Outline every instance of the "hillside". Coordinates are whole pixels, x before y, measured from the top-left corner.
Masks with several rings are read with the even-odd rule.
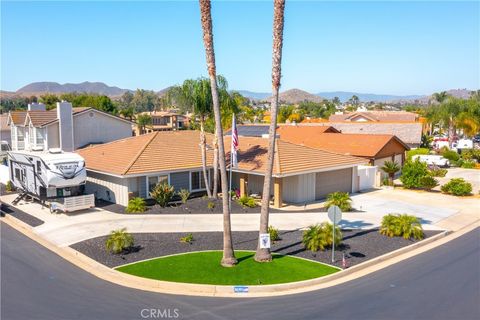
[[[34,82],[23,87],[16,91],[16,94],[20,95],[51,93],[65,93],[78,92],[95,93],[110,96],[118,96],[130,90],[120,88],[113,86],[109,86],[104,83],[100,82],[92,82],[72,83],[60,84],[56,82]]]
[[[381,94],[361,93],[355,92],[336,91],[332,92],[320,92],[316,94],[320,96],[328,99],[332,99],[337,96],[341,102],[345,102],[349,100],[354,94],[359,97],[360,101],[365,101],[386,102],[396,100],[413,100],[421,98],[425,96],[417,95],[407,95],[403,96],[397,95]]]
[[[279,94],[279,101],[282,103],[291,104],[295,104],[306,101],[315,102],[320,103],[318,102],[322,102],[323,98],[318,96],[299,89],[290,89]],[[264,100],[271,100],[271,97],[268,97],[268,98]]]

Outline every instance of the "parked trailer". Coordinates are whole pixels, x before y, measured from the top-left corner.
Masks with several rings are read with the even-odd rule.
[[[439,155],[415,155],[411,157],[414,162],[417,158],[420,162],[424,162],[428,165],[434,165],[440,167],[450,167],[450,161],[447,159]]]
[[[75,153],[65,152],[58,150],[50,150],[47,152],[23,151],[12,151],[8,152],[8,162],[10,179],[14,187],[22,191],[20,195],[12,204],[18,203],[21,199],[27,196],[40,200],[44,205],[45,201],[64,203],[65,200],[58,200],[71,197],[83,196],[87,179],[84,159],[79,155]],[[66,202],[70,203],[70,199]]]

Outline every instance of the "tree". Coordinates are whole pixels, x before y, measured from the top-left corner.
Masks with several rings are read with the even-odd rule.
[[[432,96],[433,101],[436,101],[437,103],[441,103],[445,101],[449,96],[449,94],[445,91],[441,91],[443,92],[435,93]]]
[[[397,173],[400,169],[400,167],[398,163],[393,161],[385,161],[382,167],[381,166],[381,170],[388,174],[390,179],[391,180],[393,181],[396,171]]]
[[[264,181],[261,209],[259,234],[268,234],[269,218],[270,190],[274,161],[276,133],[279,93],[281,74],[281,66],[283,39],[284,17],[285,0],[274,0],[273,36],[272,69],[272,92],[273,90],[270,112],[271,121],[270,119],[267,159]],[[258,241],[257,251],[254,259],[259,262],[268,262],[272,261],[272,256],[269,248],[260,248],[260,241]]]
[[[234,253],[232,241],[231,227],[230,210],[228,200],[228,186],[224,145],[219,96],[217,88],[217,81],[213,37],[211,11],[211,4],[209,0],[200,0],[201,21],[203,32],[203,37],[206,54],[207,67],[210,79],[212,100],[213,100],[213,109],[215,121],[216,132],[218,136],[219,163],[222,188],[223,218],[223,244],[223,257],[221,261],[221,265],[227,267],[233,267],[237,262]]]
[[[128,120],[132,121],[134,117],[134,112],[135,112],[133,107],[126,107],[128,108],[121,109],[118,113],[126,119],[130,119]]]
[[[338,106],[339,104],[340,106],[341,102],[339,98],[340,97],[334,97],[332,101],[334,105]]]
[[[40,102],[45,104],[47,109],[52,109],[56,107],[56,103],[59,102],[60,102],[60,100],[58,96],[54,94],[44,94],[46,95],[42,95],[39,100]]]
[[[145,133],[146,127],[152,124],[152,118],[150,115],[146,114],[139,114],[136,118],[137,125],[139,132],[140,135]]]
[[[349,100],[349,101],[352,105],[356,106],[358,105],[360,100],[359,101],[359,97],[357,95],[353,95]]]

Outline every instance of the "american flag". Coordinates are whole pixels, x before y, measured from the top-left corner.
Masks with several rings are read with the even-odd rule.
[[[238,164],[237,159],[237,152],[239,143],[238,140],[238,134],[237,130],[235,114],[234,113],[232,117],[231,142],[231,166],[236,168]]]

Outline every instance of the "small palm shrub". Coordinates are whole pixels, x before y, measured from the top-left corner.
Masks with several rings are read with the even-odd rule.
[[[211,201],[210,200],[207,204],[207,208],[211,210],[213,210],[215,207],[215,202]]]
[[[245,208],[246,207],[253,208],[257,206],[256,202],[254,198],[250,196],[245,195],[237,199],[238,204]]]
[[[420,221],[417,217],[411,215],[403,214],[398,215],[390,214],[383,217],[379,232],[384,235],[391,237],[402,237],[405,239],[409,239],[413,238],[417,240],[424,238],[423,228],[422,227]]]
[[[5,190],[8,192],[12,192],[14,189],[12,182],[10,180],[6,183]]]
[[[180,196],[182,203],[185,204],[187,202],[190,195],[190,192],[186,189],[182,189],[176,193],[178,194],[176,195]]]
[[[115,254],[118,254],[127,249],[133,246],[134,242],[133,236],[126,231],[126,227],[121,229],[111,231],[110,235],[107,239],[105,245],[106,243],[106,248],[108,252],[111,252]]]
[[[426,164],[417,159],[414,161],[407,161],[404,166],[402,170],[402,174],[400,179],[404,187],[409,189],[412,188],[418,188],[422,187],[420,181],[421,178],[429,175],[428,168]]]
[[[193,234],[190,233],[185,236],[180,238],[180,242],[185,243],[191,244],[194,240]]]
[[[429,191],[439,185],[438,180],[429,175],[423,177],[421,177],[419,181],[421,187],[426,190],[430,190]]]
[[[327,201],[325,205],[326,208],[328,208],[335,205],[339,207],[342,211],[347,211],[351,210],[351,199],[348,193],[346,192],[336,192],[329,194],[327,197]]]
[[[174,191],[174,187],[169,185],[166,183],[162,182],[157,184],[150,194],[153,199],[162,207],[166,207],[173,197],[175,193]]]
[[[279,234],[279,230],[276,228],[272,226],[269,226],[268,228],[268,232],[270,236],[270,240],[274,243],[276,241],[280,240]]]
[[[323,222],[323,223],[310,226],[304,231],[303,236],[302,242],[306,249],[314,252],[325,249],[332,246],[333,242],[333,225],[327,222]],[[335,228],[335,246],[338,246],[341,242],[343,237],[340,229],[337,225]]]
[[[448,171],[447,169],[443,169],[436,166],[434,167],[429,168],[429,174],[433,177],[445,177]]]
[[[393,180],[396,172],[397,172],[400,170],[400,166],[397,162],[389,161],[385,161],[382,167],[381,166],[381,170],[388,174],[390,179]]]
[[[144,199],[139,197],[135,197],[135,198],[129,200],[127,208],[124,210],[128,213],[142,213],[146,211],[146,204]]]
[[[472,184],[466,181],[462,178],[453,178],[446,184],[445,184],[441,187],[441,191],[445,193],[450,194],[457,196],[465,196],[471,194],[472,190]]]

